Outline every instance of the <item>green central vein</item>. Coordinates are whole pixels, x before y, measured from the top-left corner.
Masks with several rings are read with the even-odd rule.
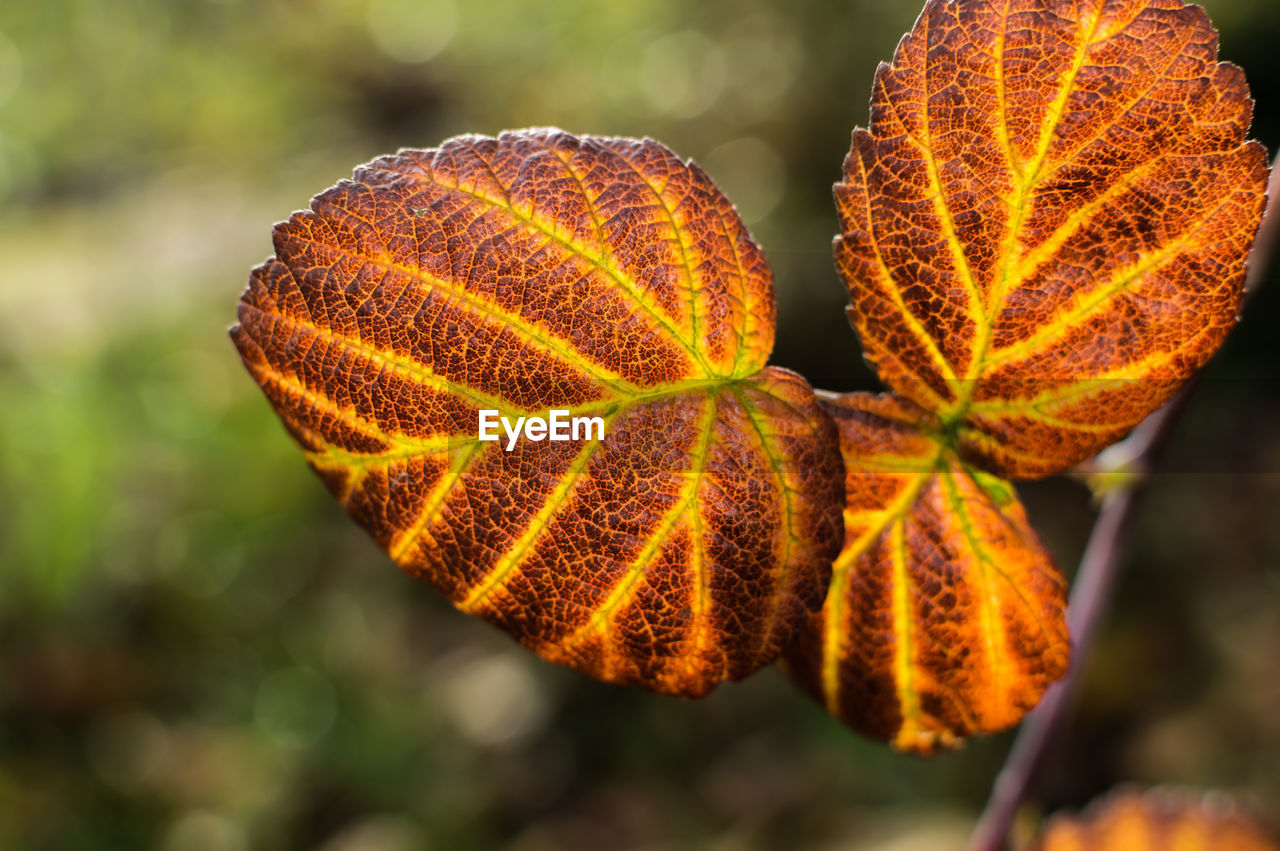
[[[967,415],[981,377],[988,368],[987,359],[995,324],[1013,283],[1017,239],[1031,208],[1031,201],[1048,157],[1057,129],[1060,124],[1082,68],[1101,28],[1102,15],[1096,15],[1092,21],[1082,21],[1088,32],[1083,33],[1070,67],[1062,76],[1058,93],[1048,110],[1038,139],[1036,152],[1027,168],[1014,167],[1015,175],[1020,177],[1017,194],[1010,208],[1010,215],[1000,249],[999,278],[995,286],[991,287],[983,304],[982,319],[976,326],[978,336],[957,400],[942,417],[949,428],[961,422]]]
[[[1047,628],[1032,602],[1018,582],[1003,568],[998,560],[988,553],[976,531],[968,503],[960,493],[952,471],[948,468],[945,478],[947,486],[949,504],[960,521],[963,533],[971,551],[981,566],[983,586],[994,596],[992,574],[1004,581],[1018,599],[1049,647],[1052,643]],[[989,646],[994,650],[997,638],[994,625],[995,616],[988,610],[984,615],[984,625],[987,629]],[[1020,540],[1025,536],[992,502],[992,506],[1003,525]],[[995,605],[993,600],[986,600],[983,608]]]

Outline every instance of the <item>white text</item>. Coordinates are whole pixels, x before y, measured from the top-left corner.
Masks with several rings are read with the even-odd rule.
[[[478,439],[482,441],[499,441],[499,425],[507,437],[505,451],[512,451],[522,433],[526,439],[532,442],[547,440],[555,441],[604,440],[605,421],[602,417],[570,416],[570,410],[551,410],[548,417],[535,416],[511,418],[500,415],[500,411],[482,408],[479,412]]]

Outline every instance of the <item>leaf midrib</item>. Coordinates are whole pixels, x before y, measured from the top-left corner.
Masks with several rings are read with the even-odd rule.
[[[1037,144],[1037,150],[1029,170],[1016,161],[1012,148],[1008,147],[1011,171],[1020,184],[1015,202],[1010,207],[1010,217],[1001,249],[999,284],[991,288],[980,311],[981,319],[977,327],[978,340],[955,403],[941,416],[946,426],[960,423],[966,416],[987,365],[986,361],[996,320],[1007,298],[1016,258],[1014,249],[1054,138],[1081,70],[1100,30],[1103,16],[1097,13],[1088,25],[1088,33],[1082,38],[1070,68],[1063,76],[1058,95],[1051,106]],[[1002,108],[1002,121],[1006,113]]]
[[[529,420],[536,417],[548,419],[553,411],[564,411],[567,417],[623,415],[636,406],[696,394],[718,395],[722,391],[734,392],[737,386],[758,386],[761,382],[755,376],[747,378],[704,379],[671,385],[661,385],[647,392],[603,398],[575,407],[552,406],[538,411],[514,413]],[[444,434],[421,438],[384,432],[372,435],[394,446],[386,452],[360,453],[334,447],[345,458],[366,463],[385,460],[406,460],[439,452],[443,449],[479,443],[478,436],[469,431],[463,434]],[[441,444],[435,441],[447,441],[447,445]],[[326,439],[325,443],[332,447],[332,443]]]

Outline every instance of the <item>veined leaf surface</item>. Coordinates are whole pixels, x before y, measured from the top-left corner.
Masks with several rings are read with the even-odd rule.
[[[1222,795],[1199,795],[1179,790],[1154,789],[1143,793],[1127,790],[1116,792],[1092,804],[1080,815],[1060,814],[1051,819],[1033,851],[1276,851],[1280,847],[1270,840],[1255,821]]]
[[[1004,476],[1036,476],[1061,471],[1118,439],[1170,396],[1217,349],[1236,319],[1242,293],[1244,262],[1262,214],[1267,172],[1262,146],[1245,141],[1253,105],[1241,69],[1217,61],[1217,35],[1203,9],[1172,0],[930,0],[913,29],[875,76],[869,130],[856,130],[836,196],[841,224],[835,258],[851,295],[850,316],[880,377],[890,388],[936,414],[954,430],[961,453]]]
[[[542,655],[605,680],[697,697],[725,678],[740,678],[773,661],[822,598],[841,539],[842,468],[833,426],[800,376],[765,365],[773,340],[774,300],[770,268],[731,206],[702,171],[651,140],[578,138],[550,129],[448,139],[439,149],[402,151],[364,166],[274,230],[275,256],[253,271],[232,335],[246,365],[330,489],[401,567],[433,584],[460,608],[493,622]],[[554,409],[603,419],[606,435],[567,441],[479,442],[479,411],[492,409],[510,417],[545,415]]]
[[[1037,539],[1010,484],[969,467],[930,431],[938,426],[936,418],[900,397],[853,394],[822,402],[836,421],[846,465],[845,547],[835,563],[829,598],[785,656],[788,673],[837,717],[862,733],[891,742],[898,749],[924,754],[956,745],[970,735],[994,732],[1014,724],[1039,701],[1046,687],[1065,673],[1069,652],[1065,618],[1065,583]]]

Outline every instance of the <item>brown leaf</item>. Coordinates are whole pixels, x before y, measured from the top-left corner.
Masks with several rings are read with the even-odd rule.
[[[1014,724],[1038,702],[1045,688],[1065,672],[1069,653],[1065,622],[1065,584],[1029,525],[1011,484],[968,467],[937,438],[937,419],[899,397],[851,394],[823,403],[837,423],[846,464],[845,548],[836,561],[827,602],[785,656],[788,673],[837,717],[864,734],[891,742],[898,749],[925,754],[958,744],[970,735],[995,732]]]
[[[800,376],[764,365],[773,343],[774,301],[771,270],[729,203],[702,171],[651,140],[578,138],[551,129],[453,138],[434,150],[405,150],[362,167],[274,230],[276,256],[253,271],[232,335],[247,366],[334,495],[406,571],[426,579],[462,609],[492,621],[541,655],[607,680],[693,697],[725,678],[741,678],[776,658],[809,612],[819,607],[840,541],[841,467],[833,426]],[[514,445],[477,440],[481,410],[517,417],[598,417],[603,427],[557,443],[525,433]]]
[[[1262,213],[1267,172],[1262,146],[1245,141],[1253,104],[1241,69],[1217,61],[1217,35],[1203,10],[1176,0],[931,0],[889,64],[875,74],[869,130],[856,130],[836,196],[841,223],[835,258],[851,295],[850,315],[870,360],[888,387],[939,415],[964,455],[1005,476],[1036,476],[1061,471],[1118,439],[1163,402],[1216,351],[1237,318],[1246,257]]]
[[[1260,826],[1221,794],[1198,795],[1185,791],[1157,789],[1143,793],[1122,789],[1092,804],[1080,815],[1058,815],[1050,820],[1034,851],[1277,851],[1278,847],[1265,834]]]

